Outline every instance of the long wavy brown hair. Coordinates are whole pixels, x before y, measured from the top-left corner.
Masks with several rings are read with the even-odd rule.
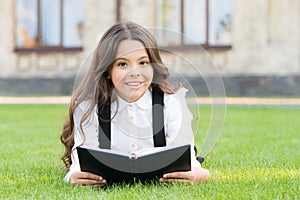
[[[175,89],[168,82],[169,72],[167,68],[162,62],[155,38],[153,36],[150,32],[138,24],[131,22],[127,22],[125,23],[118,23],[114,25],[106,31],[100,40],[96,49],[95,49],[92,61],[86,74],[76,90],[73,92],[69,108],[69,115],[63,126],[60,138],[65,148],[64,154],[61,158],[64,163],[66,170],[69,170],[71,163],[72,165],[71,155],[74,144],[74,126],[73,115],[74,111],[82,101],[89,100],[90,105],[80,122],[80,128],[83,138],[85,138],[82,127],[83,122],[91,116],[93,109],[96,105],[103,107],[110,104],[113,87],[112,80],[108,78],[110,70],[116,58],[116,51],[120,42],[127,39],[140,41],[144,45],[154,71],[153,80],[151,86],[154,87],[158,87],[166,93],[173,93]]]

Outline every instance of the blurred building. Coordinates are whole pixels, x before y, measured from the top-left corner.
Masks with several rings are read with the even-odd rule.
[[[239,95],[300,95],[300,0],[294,0],[155,0],[109,0],[0,0],[0,94],[19,93],[68,94],[71,90],[75,74],[83,60],[96,46],[104,31],[117,21],[134,21],[146,27],[159,27],[166,31],[153,31],[161,48],[171,51],[186,57],[189,61],[199,63],[205,50],[224,78],[227,94],[232,96]],[[163,56],[170,65],[174,65],[180,73],[188,73],[184,63],[163,51]],[[193,79],[201,78],[190,75]]]

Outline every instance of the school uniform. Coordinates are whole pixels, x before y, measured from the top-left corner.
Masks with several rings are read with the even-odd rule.
[[[113,117],[111,123],[111,149],[119,150],[131,153],[133,153],[141,149],[154,147],[152,121],[152,98],[151,91],[147,90],[141,98],[135,102],[129,103],[122,99],[113,91],[116,100],[111,103],[111,116]],[[194,137],[191,125],[192,115],[186,104],[185,98],[187,90],[182,88],[174,94],[164,94],[164,105],[163,109],[164,115],[164,127],[167,146],[175,146],[187,144],[194,146]],[[96,105],[92,114],[82,125],[85,138],[81,135],[80,126],[80,121],[84,114],[88,110],[90,103],[87,101],[83,101],[75,110],[73,115],[74,121],[74,145],[71,158],[72,160],[72,164],[69,171],[65,177],[64,181],[69,182],[71,174],[75,171],[80,171],[80,167],[77,152],[75,148],[83,143],[83,146],[95,149],[99,148],[98,136],[99,129],[98,114],[97,116],[98,109]],[[194,148],[191,148],[191,161],[192,167],[200,167],[200,163],[196,159]]]

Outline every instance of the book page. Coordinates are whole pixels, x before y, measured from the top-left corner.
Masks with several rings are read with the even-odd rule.
[[[85,146],[81,146],[84,148],[93,150],[107,153],[120,155],[125,156],[130,158],[131,157],[132,157],[131,153],[119,150],[112,149],[108,149],[94,148],[87,147]]]
[[[90,149],[102,152],[119,155],[124,156],[125,156],[131,159],[135,159],[139,157],[156,153],[164,151],[173,148],[170,146],[167,146],[163,147],[152,147],[141,149],[135,152],[127,152],[120,150],[112,149],[108,149],[92,148],[88,148]],[[87,148],[88,149],[87,147],[83,146],[83,148]]]
[[[134,153],[138,156],[139,156],[151,154],[159,152],[164,150],[165,149],[167,148],[165,147],[149,147],[151,148],[147,148],[141,149]]]

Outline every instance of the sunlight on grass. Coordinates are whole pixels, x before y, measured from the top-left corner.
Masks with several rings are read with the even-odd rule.
[[[236,181],[247,182],[252,180],[256,180],[265,181],[270,179],[274,180],[278,179],[278,180],[282,179],[281,180],[285,179],[286,180],[291,179],[299,180],[300,182],[300,173],[298,169],[277,169],[259,168],[255,168],[253,169],[239,169],[231,170],[213,171],[213,180],[216,181],[229,182]]]

